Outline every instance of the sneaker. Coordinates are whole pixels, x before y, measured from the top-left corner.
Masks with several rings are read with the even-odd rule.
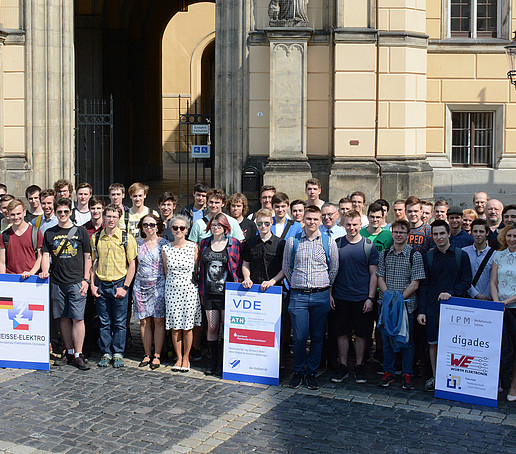
[[[304,375],[300,373],[294,373],[294,374],[290,382],[289,383],[289,387],[293,389],[297,389],[301,384],[303,381]]]
[[[113,368],[121,368],[125,366],[125,365],[122,359],[122,356],[116,355],[115,355],[113,359],[113,365],[112,363]]]
[[[414,390],[415,388],[414,384],[412,380],[412,376],[409,374],[404,374],[402,378],[402,389],[407,390]]]
[[[387,387],[394,383],[395,382],[395,378],[393,374],[389,372],[384,372],[382,378],[378,384],[381,387]]]
[[[431,392],[435,390],[435,379],[433,376],[426,381],[424,388],[425,391]]]
[[[99,367],[108,367],[110,364],[112,360],[112,359],[111,355],[107,354],[104,354],[101,358],[97,365]]]
[[[59,366],[63,366],[72,364],[74,359],[74,356],[75,355],[66,353],[66,354],[63,353],[61,357],[62,358],[56,358],[54,362],[54,365]]]
[[[78,357],[74,357],[73,361],[70,364],[76,367],[80,370],[86,371],[84,370],[89,370],[90,368],[86,363],[84,359],[84,357],[82,353],[80,353]]]
[[[190,357],[190,361],[192,361],[197,362],[202,360],[203,358],[202,352],[200,350],[193,348],[191,350]]]
[[[311,390],[315,390],[319,389],[319,385],[316,379],[314,374],[309,374],[305,376],[305,381],[307,388]]]
[[[345,379],[349,377],[349,369],[347,365],[340,364],[337,370],[337,373],[332,377],[331,378],[331,382],[336,383],[340,383]]]
[[[365,374],[364,366],[363,364],[361,365],[356,365],[355,368],[355,379],[356,383],[361,384],[367,383],[366,375]]]

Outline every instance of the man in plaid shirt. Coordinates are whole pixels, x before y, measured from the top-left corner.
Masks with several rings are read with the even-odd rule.
[[[376,273],[378,277],[378,285],[381,293],[379,300],[381,305],[384,291],[388,290],[401,291],[406,304],[409,321],[409,342],[407,347],[401,349],[402,355],[402,388],[408,390],[414,389],[412,378],[413,373],[414,349],[413,331],[414,327],[415,313],[417,306],[416,292],[419,286],[420,281],[425,278],[423,259],[421,253],[417,251],[412,251],[412,247],[406,243],[411,228],[409,222],[405,220],[397,220],[392,224],[393,246],[381,252]],[[395,381],[394,375],[395,369],[395,354],[392,344],[386,335],[382,333],[384,359],[383,363],[384,373],[379,385],[386,388]]]

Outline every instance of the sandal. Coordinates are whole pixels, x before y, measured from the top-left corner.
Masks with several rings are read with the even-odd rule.
[[[174,372],[179,372],[181,371],[181,367],[182,366],[174,364],[176,365],[173,365],[171,369],[173,373]]]
[[[150,369],[152,370],[156,369],[160,367],[160,357],[155,355],[153,358],[152,362],[150,364]],[[158,363],[154,363],[154,360],[158,360]]]
[[[140,362],[138,367],[145,367],[149,365],[151,361],[149,355],[145,355],[141,362]]]

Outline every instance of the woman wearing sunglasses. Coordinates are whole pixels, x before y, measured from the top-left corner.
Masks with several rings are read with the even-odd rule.
[[[219,341],[219,330],[224,318],[225,282],[240,282],[242,261],[241,254],[241,243],[237,240],[228,236],[232,229],[224,213],[218,213],[207,225],[206,232],[211,232],[211,236],[201,241],[200,248],[200,256],[199,289],[208,324],[207,335],[208,346],[211,360],[209,365],[205,372],[206,375],[221,375],[222,357],[222,345]]]
[[[160,218],[153,214],[148,214],[140,220],[138,226],[141,237],[137,239],[138,251],[138,263],[133,292],[133,309],[134,317],[140,320],[140,326],[145,355],[138,367],[144,367],[149,365],[152,370],[160,367],[160,356],[163,345],[165,333],[164,327],[165,305],[165,275],[162,257],[162,248],[169,242],[161,237],[164,230],[164,225]],[[155,348],[154,356],[150,357],[153,341]]]
[[[201,326],[201,311],[197,286],[193,277],[197,269],[198,255],[199,257],[197,244],[186,240],[186,236],[190,226],[190,221],[185,215],[176,215],[168,222],[173,234],[174,241],[164,246],[162,253],[166,277],[165,294],[166,316],[166,329],[172,329],[172,340],[177,359],[171,370],[175,372],[188,372],[190,368],[189,357],[193,340],[193,326]]]

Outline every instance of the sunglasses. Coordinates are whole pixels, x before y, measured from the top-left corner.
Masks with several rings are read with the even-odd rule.
[[[141,225],[145,228],[154,228],[158,225],[155,223],[144,223]]]
[[[179,231],[184,231],[186,230],[186,226],[179,226],[173,225],[175,226],[171,226],[172,230],[176,231],[181,230]]]
[[[70,210],[58,210],[55,212],[59,215],[64,214],[69,214],[70,212]]]
[[[268,227],[272,224],[269,222],[257,222],[257,226],[259,227],[263,226]]]

